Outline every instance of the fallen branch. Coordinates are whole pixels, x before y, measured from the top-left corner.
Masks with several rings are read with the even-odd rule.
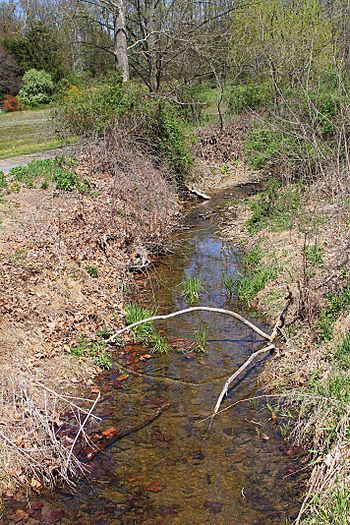
[[[253,353],[243,364],[238,370],[227,379],[215,405],[212,417],[216,415],[220,407],[221,403],[223,399],[227,393],[230,385],[255,359],[257,357],[262,354],[270,351],[275,349],[275,344],[271,344]]]
[[[162,315],[153,316],[139,321],[125,327],[121,329],[114,334],[106,341],[107,343],[112,342],[119,336],[124,333],[133,329],[133,328],[142,324],[148,323],[160,320],[165,320],[173,318],[182,315],[197,311],[204,311],[222,314],[227,315],[233,317],[253,330],[266,340],[271,341],[271,336],[262,330],[257,326],[239,314],[233,311],[218,308],[201,306],[197,306]]]
[[[270,351],[277,350],[274,342],[278,335],[281,331],[285,321],[288,310],[293,300],[292,294],[288,288],[288,294],[285,299],[286,299],[286,303],[277,320],[273,328],[271,335],[266,338],[270,341],[270,344],[261,349],[260,349],[255,352],[243,363],[239,369],[228,378],[224,385],[215,405],[213,413],[210,419],[209,429],[211,426],[214,418],[217,413],[224,398],[227,393],[230,386],[237,377],[255,360],[258,356]]]
[[[203,192],[192,187],[186,186],[187,190],[191,193],[198,197],[199,198],[203,200],[209,200],[212,198]]]

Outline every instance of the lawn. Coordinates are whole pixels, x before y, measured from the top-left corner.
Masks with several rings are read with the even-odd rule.
[[[61,146],[63,141],[55,137],[50,118],[50,109],[47,108],[39,110],[8,113],[0,113],[0,159],[4,159],[30,153],[34,153]]]

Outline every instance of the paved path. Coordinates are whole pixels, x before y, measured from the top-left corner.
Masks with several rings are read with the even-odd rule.
[[[64,147],[62,148],[58,148],[37,153],[30,154],[13,157],[8,159],[0,160],[0,170],[6,174],[8,173],[11,168],[18,166],[24,166],[34,160],[42,160],[52,158],[59,155],[64,155],[69,154],[71,149],[68,147]]]

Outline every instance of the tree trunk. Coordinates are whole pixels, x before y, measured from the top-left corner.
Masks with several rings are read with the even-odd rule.
[[[149,87],[151,92],[155,92],[158,91],[157,66],[157,60],[156,39],[154,19],[154,0],[150,0],[150,1],[146,3],[146,20],[148,35],[148,58],[149,80]]]
[[[114,53],[116,61],[116,66],[121,69],[123,78],[123,82],[127,82],[129,79],[129,66],[127,46],[126,32],[125,15],[125,7],[124,0],[118,0],[117,11],[114,22]]]

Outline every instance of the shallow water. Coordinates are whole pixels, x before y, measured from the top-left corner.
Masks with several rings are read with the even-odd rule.
[[[90,482],[79,482],[76,493],[65,491],[52,495],[42,508],[32,514],[33,523],[51,523],[92,525],[133,524],[194,524],[263,525],[284,524],[297,513],[298,481],[292,476],[298,465],[282,453],[283,445],[277,428],[268,418],[268,413],[263,403],[243,402],[219,415],[210,431],[202,420],[211,413],[225,380],[262,342],[257,334],[231,318],[204,312],[198,312],[158,325],[171,337],[194,339],[196,331],[207,325],[209,329],[208,355],[190,355],[177,351],[163,357],[148,360],[140,371],[153,375],[170,377],[181,381],[168,382],[138,375],[123,382],[123,388],[115,389],[109,385],[115,374],[108,373],[100,383],[107,394],[99,409],[106,426],[129,427],[153,415],[159,406],[171,405],[157,420],[143,429],[123,439],[93,461]],[[163,313],[187,306],[181,295],[179,285],[185,276],[199,275],[203,284],[201,305],[236,308],[227,302],[223,284],[223,274],[239,269],[239,257],[235,248],[221,241],[215,233],[215,220],[210,219],[208,212],[224,204],[225,196],[217,196],[210,203],[198,206],[190,212],[188,222],[193,227],[178,236],[174,255],[158,264],[141,297],[157,305]],[[257,378],[262,365],[261,361],[237,381],[223,405],[227,406],[235,401],[258,395]],[[57,519],[52,521],[52,511]]]

